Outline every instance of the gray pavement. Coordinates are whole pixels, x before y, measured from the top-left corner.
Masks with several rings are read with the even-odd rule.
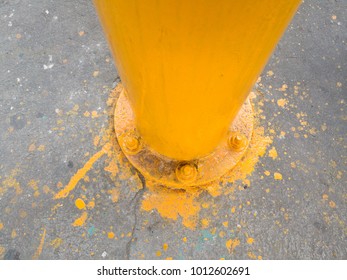
[[[107,150],[105,144],[110,142],[108,132],[112,118],[111,109],[116,96],[110,96],[111,89],[117,85],[119,78],[91,1],[51,0],[0,0],[0,259],[255,259],[347,259],[346,129],[347,41],[347,4],[345,0],[305,1],[278,46],[255,88],[259,127],[264,127],[264,134],[272,139],[264,156],[259,158],[254,171],[242,180],[224,183],[222,194],[214,197],[205,191],[185,196],[187,209],[179,211],[172,206],[161,208],[151,200],[154,192],[121,155],[116,142],[111,139],[112,148]],[[162,192],[159,199],[182,199],[182,194]],[[56,197],[67,186],[71,187],[66,198]],[[195,228],[186,224],[185,219],[194,219]],[[168,217],[177,210],[181,214],[175,219]],[[86,205],[75,203],[79,197]],[[195,213],[188,214],[189,209],[196,209]],[[85,165],[96,160],[92,166]]]

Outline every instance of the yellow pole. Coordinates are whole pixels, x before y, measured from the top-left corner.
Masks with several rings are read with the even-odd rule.
[[[112,49],[118,70],[135,116],[136,126],[144,142],[154,150],[167,157],[179,160],[190,160],[203,157],[213,151],[227,134],[229,126],[239,111],[253,85],[300,3],[300,0],[122,0],[94,0],[98,12]]]

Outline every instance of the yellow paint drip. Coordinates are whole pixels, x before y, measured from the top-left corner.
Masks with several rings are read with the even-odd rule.
[[[66,187],[57,193],[54,197],[54,199],[59,199],[67,197],[71,191],[75,188],[78,183],[87,173],[93,166],[94,163],[106,153],[108,146],[104,147],[104,148],[95,154],[87,161],[83,167],[76,172],[76,173],[70,180]]]
[[[32,257],[32,259],[38,259],[42,252],[45,239],[46,231],[46,229],[44,229],[39,245],[36,251]]]

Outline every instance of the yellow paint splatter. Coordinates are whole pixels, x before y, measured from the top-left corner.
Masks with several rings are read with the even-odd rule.
[[[104,170],[110,173],[114,178],[118,173],[119,171],[117,163],[115,160],[111,160],[108,165],[104,168]]]
[[[15,229],[13,229],[11,233],[11,238],[13,239],[17,237],[17,233]]]
[[[225,228],[228,228],[228,223],[229,225],[228,221],[226,221],[222,223]]]
[[[66,187],[57,193],[54,197],[54,199],[59,199],[67,197],[71,191],[75,188],[78,183],[86,174],[93,166],[94,163],[106,153],[106,148],[104,145],[104,148],[95,154],[87,161],[83,167],[76,172],[76,173],[70,180]]]
[[[187,241],[187,237],[183,237],[182,240],[185,244]]]
[[[86,220],[87,220],[88,214],[85,210],[85,213],[84,211],[80,217],[76,219],[72,225],[75,227],[83,226]]]
[[[98,146],[100,141],[100,137],[98,134],[96,137],[95,135],[93,142],[94,146]]]
[[[28,150],[29,152],[33,152],[36,148],[35,144],[33,143],[29,146]]]
[[[44,185],[43,187],[43,191],[46,195],[47,194],[51,192],[50,188],[46,185]]]
[[[86,111],[85,111],[83,115],[86,117],[89,117],[90,116],[90,112]]]
[[[288,85],[287,84],[283,84],[281,88],[277,89],[279,91],[284,92],[288,89]]]
[[[265,172],[264,170],[264,174],[267,176],[269,176],[271,174],[270,171],[266,170]]]
[[[91,116],[92,114],[92,118],[97,118],[98,116],[98,112],[96,111],[92,111]]]
[[[0,221],[0,232],[4,227],[3,222],[2,224]]]
[[[197,216],[200,210],[200,204],[196,200],[200,193],[200,191],[190,193],[186,191],[180,190],[176,190],[168,189],[162,186],[148,186],[149,192],[146,193],[142,202],[142,209],[146,211],[150,211],[156,208],[162,217],[177,220],[179,216],[182,217],[182,224],[189,228],[195,229],[197,224]]]
[[[55,249],[56,249],[61,246],[61,245],[63,241],[61,238],[56,238],[50,242],[50,245]]]
[[[277,180],[282,180],[283,178],[281,173],[275,172],[274,175],[274,179]]]
[[[88,210],[89,209],[93,209],[95,206],[95,201],[91,200],[93,201],[89,201],[87,205]]]
[[[27,216],[27,212],[21,209],[19,212],[19,216],[22,218],[25,218]]]
[[[78,198],[77,200],[76,198],[75,205],[76,207],[81,210],[85,208],[85,206],[86,206],[84,201],[80,198]]]
[[[167,245],[169,244],[165,243],[163,245],[163,250],[166,251],[167,251],[169,246]]]
[[[45,145],[41,145],[36,149],[39,151],[45,151]]]
[[[39,245],[36,251],[32,257],[32,259],[38,259],[42,252],[45,239],[46,231],[46,229],[44,229]]]
[[[108,232],[108,235],[107,235],[109,239],[113,239],[115,236],[114,232]]]
[[[228,250],[230,254],[232,254],[235,248],[240,245],[240,240],[238,239],[228,239],[230,240],[226,241],[226,247]]]
[[[252,252],[248,252],[247,254],[250,259],[257,259],[257,256]]]
[[[118,189],[116,188],[112,188],[114,189],[111,189],[109,193],[111,194],[111,198],[112,202],[116,203],[118,201],[120,193]]]
[[[329,201],[329,206],[332,208],[336,208],[336,203],[333,201]]]
[[[278,106],[283,108],[288,102],[288,100],[286,99],[279,99],[278,101],[277,99],[277,104]]]
[[[207,228],[209,225],[209,220],[207,219],[202,219],[201,222],[202,228]]]
[[[277,151],[275,147],[272,147],[269,151],[269,157],[271,157],[274,161],[278,156],[278,155]]]
[[[249,237],[248,239],[247,237],[247,243],[251,245],[253,244],[254,240],[254,239]]]
[[[274,75],[274,72],[271,70],[267,72],[267,76],[269,76],[270,77]]]
[[[13,169],[10,173],[10,175],[2,181],[0,189],[0,197],[3,195],[11,188],[15,189],[15,191],[16,195],[20,195],[22,192],[22,190],[19,183],[16,179],[15,177],[18,175],[19,171],[18,169]]]
[[[157,250],[159,251],[156,251],[156,256],[160,257],[162,255],[161,251]]]

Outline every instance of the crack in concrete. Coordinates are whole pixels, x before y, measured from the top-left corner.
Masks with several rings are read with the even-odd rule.
[[[136,193],[134,197],[131,201],[131,204],[134,200],[134,209],[133,207],[134,215],[134,225],[133,225],[130,238],[126,245],[126,254],[125,259],[128,260],[130,259],[131,249],[132,242],[137,240],[134,237],[135,231],[137,227],[138,218],[137,213],[139,207],[139,203],[146,189],[146,184],[145,179],[142,174],[141,175],[138,171],[137,174],[142,184],[142,189],[141,189]]]

